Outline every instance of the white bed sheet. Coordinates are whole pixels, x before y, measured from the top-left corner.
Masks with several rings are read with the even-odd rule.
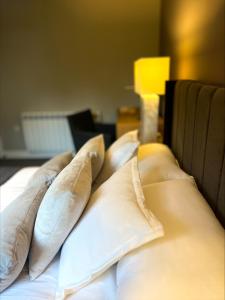
[[[27,265],[25,266],[19,277],[11,286],[1,293],[0,298],[2,300],[39,300],[44,299],[51,300],[56,299],[58,276],[58,269],[60,254],[58,254],[43,274],[33,281],[29,280]],[[66,298],[68,300],[116,300],[116,272],[115,267],[111,267],[111,268],[90,284],[75,294],[73,294]],[[0,212],[12,202],[23,190],[28,181],[38,168],[39,167],[27,167],[29,168],[24,168],[19,171],[0,187]]]
[[[56,299],[57,286],[58,278],[58,268],[60,256],[59,253],[57,256],[49,266],[44,273],[41,274],[38,278],[33,281],[29,281],[27,266],[25,266],[22,272],[18,278],[9,288],[2,292],[0,299],[3,300],[39,300],[43,299],[52,300]],[[66,300],[116,300],[116,274],[115,267],[112,267],[105,273],[90,284],[83,288],[78,292],[67,297]]]
[[[36,171],[39,167],[27,167],[20,170],[16,173],[6,182],[4,184],[0,186],[0,212],[7,206],[18,196],[23,192],[24,188],[31,177]]]
[[[41,274],[38,278],[31,282],[29,279],[27,266],[25,266],[22,272],[18,278],[9,288],[2,292],[0,299],[3,300],[39,300],[43,299],[52,300],[56,299],[57,286],[58,278],[58,270],[60,255],[58,254],[56,258],[52,262],[46,270],[45,272]],[[115,278],[116,274],[115,267],[112,267],[105,273],[90,284],[83,288],[78,292],[67,297],[66,300],[116,300],[116,282]]]
[[[29,300],[46,299],[50,300],[55,299],[55,296],[57,284],[58,265],[59,257],[56,257],[43,274],[40,275],[35,281],[29,281],[28,270],[26,265],[17,280],[9,287],[1,293],[0,300]]]

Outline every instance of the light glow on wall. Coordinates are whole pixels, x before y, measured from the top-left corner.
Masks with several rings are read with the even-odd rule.
[[[163,28],[162,26],[163,35],[162,44],[163,54],[170,54],[173,59],[173,63],[171,75],[172,79],[185,79],[190,78],[194,80],[200,80],[220,83],[224,83],[224,49],[225,35],[224,31],[225,27],[224,20],[224,0],[167,0],[164,5],[163,12]]]

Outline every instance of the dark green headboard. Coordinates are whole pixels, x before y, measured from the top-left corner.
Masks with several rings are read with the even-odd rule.
[[[180,81],[167,81],[167,87],[165,109],[165,122],[164,143],[169,145],[178,160],[181,167],[188,173],[194,177],[200,190],[214,211],[221,223],[225,226],[225,88],[208,85],[199,82],[188,80],[182,80]]]

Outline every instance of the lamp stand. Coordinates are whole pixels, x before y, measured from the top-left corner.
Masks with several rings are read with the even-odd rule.
[[[140,139],[142,144],[152,142],[156,142],[157,140],[158,125],[159,97],[157,94],[149,94],[151,95],[141,96],[141,122],[140,135]]]

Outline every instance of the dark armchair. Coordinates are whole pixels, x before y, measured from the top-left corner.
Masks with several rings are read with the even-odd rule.
[[[106,148],[108,148],[115,139],[115,125],[111,124],[95,123],[91,112],[88,108],[88,110],[83,111],[67,116],[72,136],[75,148],[78,151],[88,139],[100,134],[103,134]]]

